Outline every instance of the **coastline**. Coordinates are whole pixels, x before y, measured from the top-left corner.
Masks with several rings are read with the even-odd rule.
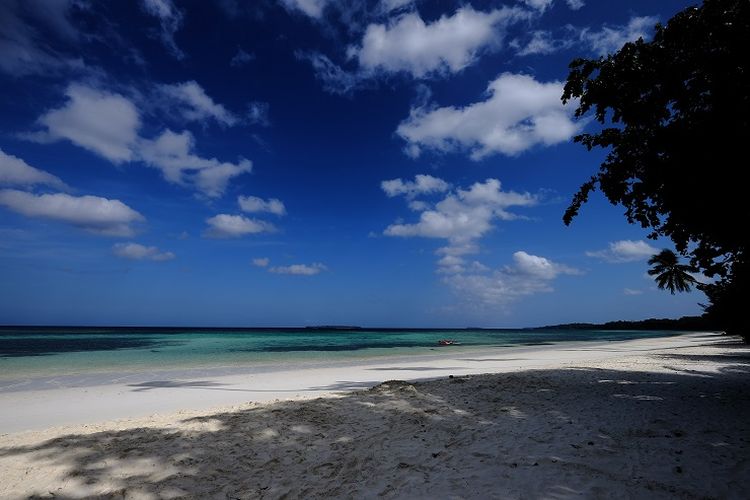
[[[684,336],[608,343],[585,350],[577,348],[529,350],[522,360],[489,361],[496,351],[477,356],[499,372],[461,377],[455,365],[433,377],[431,371],[416,371],[420,359],[378,373],[389,379],[429,379],[417,383],[393,382],[321,398],[311,392],[298,394],[305,399],[245,403],[221,409],[193,409],[136,418],[0,435],[0,498],[13,498],[39,495],[72,498],[283,497],[488,498],[568,497],[659,498],[741,497],[750,468],[750,429],[746,417],[750,408],[750,349],[733,338],[711,334],[689,334]],[[322,375],[303,370],[298,375],[309,386]],[[189,390],[195,404],[210,390],[206,387]],[[432,365],[450,363],[449,357]]]
[[[451,375],[475,375],[485,373],[501,373],[555,366],[636,353],[651,349],[687,347],[705,339],[722,338],[713,333],[692,332],[674,336],[618,341],[563,342],[555,344],[473,348],[453,347],[441,348],[430,354],[389,356],[329,362],[305,362],[275,366],[266,365],[244,368],[203,368],[180,370],[142,370],[127,372],[86,374],[81,376],[57,376],[30,380],[26,387],[4,387],[0,394],[0,434],[42,429],[54,426],[87,424],[125,418],[135,418],[189,409],[202,411],[236,405],[249,401],[259,402],[320,397],[350,390],[366,389],[390,379],[413,381],[434,379]]]

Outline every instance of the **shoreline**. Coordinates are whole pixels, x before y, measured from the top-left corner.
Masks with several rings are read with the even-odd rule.
[[[0,498],[51,496],[86,498],[270,497],[500,498],[741,498],[750,469],[750,348],[734,338],[712,334],[688,334],[684,336],[606,343],[588,348],[529,349],[524,355],[497,361],[497,351],[475,356],[470,370],[493,369],[495,373],[461,375],[454,364],[441,371],[417,370],[424,358],[386,367],[377,379],[403,379],[364,387],[346,381],[335,391],[264,403],[239,392],[253,401],[219,408],[186,410],[0,435]],[[180,390],[190,392],[193,404],[206,396],[212,385],[192,389],[173,387],[132,393],[141,396],[163,390],[162,399]],[[305,369],[297,372],[297,382],[318,383],[322,374]],[[466,357],[431,362],[430,369],[443,368]],[[347,372],[329,368],[329,376]],[[47,398],[47,409],[54,409],[54,402]],[[35,391],[48,396],[57,391]]]
[[[453,375],[475,375],[485,373],[503,373],[638,353],[650,349],[687,347],[705,339],[723,338],[718,334],[707,332],[692,332],[678,335],[619,341],[574,341],[551,344],[467,349],[440,348],[440,352],[416,355],[397,355],[353,360],[313,361],[275,366],[264,365],[244,368],[229,367],[157,370],[44,377],[44,383],[40,388],[38,379],[29,380],[27,389],[0,390],[0,435],[17,432],[39,430],[54,426],[96,423],[111,420],[177,412],[183,410],[207,410],[236,405],[249,401],[260,402],[318,397],[347,391],[365,389],[394,378],[410,381],[427,380]]]

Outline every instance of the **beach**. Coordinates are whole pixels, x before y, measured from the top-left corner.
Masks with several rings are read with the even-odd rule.
[[[317,498],[325,497],[390,498],[744,498],[750,469],[750,385],[750,349],[735,338],[709,333],[693,333],[671,337],[487,349],[474,352],[442,350],[437,354],[322,365],[313,364],[270,371],[194,371],[110,376],[102,383],[80,383],[57,387],[50,381],[0,394],[0,498],[50,497],[73,498]]]

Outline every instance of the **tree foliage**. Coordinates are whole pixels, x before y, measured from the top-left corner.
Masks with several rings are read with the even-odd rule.
[[[653,267],[648,270],[648,274],[655,277],[656,282],[659,289],[668,289],[673,296],[677,292],[689,292],[691,288],[696,282],[695,278],[689,273],[693,271],[690,265],[681,264],[677,255],[672,251],[667,248],[649,258],[648,264]]]
[[[653,40],[628,43],[615,53],[598,59],[576,59],[570,65],[570,72],[564,89],[563,102],[577,101],[576,117],[592,115],[602,126],[598,132],[579,135],[574,139],[589,149],[603,148],[609,151],[598,172],[581,186],[564,216],[564,222],[569,225],[594,189],[599,188],[612,203],[623,205],[628,221],[650,229],[650,237],[665,236],[671,238],[679,252],[690,257],[692,265],[718,281],[711,285],[700,285],[711,302],[707,312],[717,315],[728,330],[747,335],[748,321],[742,318],[738,297],[748,291],[748,264],[747,260],[750,206],[746,199],[747,144],[750,132],[750,0],[707,0],[699,7],[691,7],[675,15],[665,26],[657,25]]]

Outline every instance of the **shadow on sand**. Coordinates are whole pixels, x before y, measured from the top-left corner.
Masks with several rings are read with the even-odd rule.
[[[676,359],[696,368],[686,371],[634,371],[574,368],[452,378],[417,384],[396,381],[336,398],[281,402],[152,426],[67,435],[33,445],[0,448],[0,470],[10,462],[29,464],[24,480],[35,485],[34,494],[59,498],[101,497],[192,498],[428,497],[443,498],[453,495],[472,498],[503,497],[557,498],[580,497],[687,498],[740,496],[750,472],[750,383],[750,357],[728,351],[720,371],[701,371],[701,361],[715,361],[712,356],[671,354],[663,357],[666,365]],[[175,386],[164,381],[133,385],[144,390]],[[45,476],[44,467],[62,467],[61,477]],[[339,389],[357,388],[357,383],[342,381]],[[184,386],[213,387],[199,381]]]

